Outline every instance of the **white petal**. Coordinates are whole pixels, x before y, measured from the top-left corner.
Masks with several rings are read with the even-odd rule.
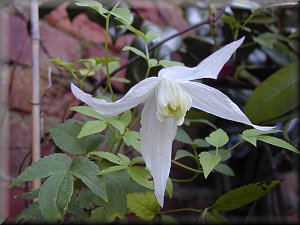
[[[145,100],[155,93],[154,91],[160,80],[156,77],[150,77],[140,82],[131,88],[124,97],[119,100],[115,102],[108,102],[104,100],[100,99],[94,98],[89,94],[85,93],[73,84],[71,86],[72,91],[76,98],[82,101],[88,105],[93,107],[96,111],[104,115],[109,116],[117,115],[118,114],[136,106],[141,103],[147,101]]]
[[[156,101],[154,97],[148,100],[142,111],[140,135],[141,143],[142,155],[150,171],[154,181],[154,192],[160,206],[163,207],[164,199],[164,195],[166,187],[166,183],[168,178],[171,166],[171,161],[172,143],[175,137],[177,128],[175,119],[173,118],[165,119],[161,122],[158,121],[156,114]]]
[[[244,36],[238,40],[228,44],[205,59],[201,61],[199,65],[193,68],[191,68],[180,66],[169,67],[163,69],[159,72],[159,76],[163,77],[167,79],[171,79],[181,81],[185,81],[198,79],[205,78],[217,79],[217,77],[224,65],[230,58],[231,56],[237,49],[242,43],[244,40]]]
[[[191,95],[192,99],[192,107],[196,108],[219,117],[230,120],[246,124],[254,127],[259,130],[269,130],[275,127],[267,127],[259,126],[252,124],[250,120],[247,117],[239,108],[235,103],[230,100],[231,99],[218,90],[203,84],[194,82],[185,82],[180,84],[184,90]]]

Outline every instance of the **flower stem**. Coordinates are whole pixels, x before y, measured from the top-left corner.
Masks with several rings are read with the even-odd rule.
[[[109,27],[109,22],[110,14],[105,17],[106,24],[105,31],[105,63],[107,79],[107,86],[108,86],[113,102],[115,99],[115,97],[112,89],[110,77],[109,64],[108,66],[109,61],[108,58],[109,58],[108,41],[109,35],[108,31]]]
[[[159,212],[157,213],[160,214],[164,214],[173,213],[180,212],[189,211],[198,213],[202,213],[204,211],[200,209],[190,208],[181,208],[179,209],[170,210]]]
[[[172,163],[176,165],[191,171],[197,173],[203,173],[203,171],[201,170],[196,169],[189,167],[174,160],[172,160]]]
[[[194,176],[188,179],[172,179],[174,178],[170,179],[173,181],[171,182],[183,183],[187,183],[192,181],[196,179],[200,173],[196,173]]]

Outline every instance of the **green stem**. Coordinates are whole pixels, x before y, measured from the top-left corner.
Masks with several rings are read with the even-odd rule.
[[[194,176],[188,179],[172,179],[174,178],[170,179],[173,181],[171,182],[185,183],[190,182],[196,179],[200,173],[196,173]]]
[[[223,156],[230,152],[231,151],[243,142],[243,140],[241,140],[238,142],[230,148],[224,152],[222,154],[221,152],[221,156]]]
[[[204,211],[200,209],[188,208],[181,208],[179,209],[170,210],[159,212],[157,213],[160,214],[164,214],[173,213],[180,212],[189,211],[198,213],[202,213]]]
[[[176,165],[191,171],[197,173],[203,173],[203,171],[201,170],[196,169],[189,167],[174,160],[172,160],[172,163]]]
[[[105,35],[105,63],[107,79],[107,85],[108,87],[113,101],[115,101],[115,98],[111,84],[110,75],[109,67],[108,63],[109,64],[108,60],[109,56],[108,42],[109,36],[108,29],[109,31],[109,22],[110,14],[105,17],[106,22]]]
[[[123,144],[123,139],[121,139],[114,154],[117,155],[119,153],[120,149]]]

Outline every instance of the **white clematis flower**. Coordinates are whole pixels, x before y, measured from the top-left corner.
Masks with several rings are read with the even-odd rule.
[[[184,118],[187,111],[192,107],[199,109],[217,116],[226,119],[246,124],[260,130],[269,130],[274,127],[264,127],[254,125],[240,109],[236,104],[232,102],[229,98],[218,90],[198,82],[191,82],[191,80],[203,78],[207,78],[216,79],[221,69],[231,56],[242,43],[244,39],[244,37],[223,47],[204,60],[197,66],[193,68],[189,68],[184,66],[175,66],[161,69],[157,77],[151,77],[144,80],[132,87],[124,97],[115,102],[108,102],[104,100],[94,98],[90,95],[82,91],[72,84],[71,89],[76,98],[91,106],[98,112],[107,116],[113,116],[123,112],[136,106],[141,103],[145,104],[141,117],[141,124],[140,135],[142,154],[146,164],[150,171],[154,181],[154,192],[159,204],[163,207],[165,189],[171,166],[171,159],[172,143],[175,137],[177,127],[183,124]]]

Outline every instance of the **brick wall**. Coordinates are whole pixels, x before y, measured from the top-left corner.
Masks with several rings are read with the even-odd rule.
[[[1,75],[0,79],[1,91],[0,99],[1,107],[0,115],[1,123],[1,137],[0,142],[1,158],[1,170],[7,179],[1,178],[1,222],[7,213],[12,219],[24,208],[25,202],[15,197],[20,194],[29,187],[23,186],[9,190],[9,196],[7,192],[8,181],[18,175],[19,171],[29,165],[30,159],[29,155],[31,150],[31,95],[32,91],[31,80],[31,53],[30,38],[27,31],[27,19],[29,12],[25,10],[22,18],[12,6],[1,10],[1,59],[4,63],[1,67]],[[104,29],[88,19],[86,15],[79,15],[71,22],[66,11],[67,2],[63,4],[46,16],[40,23],[41,45],[40,57],[41,95],[45,92],[48,84],[47,73],[48,67],[52,67],[52,85],[43,99],[41,107],[43,114],[43,122],[44,132],[63,119],[64,110],[72,100],[74,96],[70,93],[68,74],[62,72],[54,65],[49,62],[49,58],[59,57],[67,61],[93,56],[103,56]],[[187,25],[183,18],[181,10],[176,6],[162,2],[155,6],[152,1],[131,1],[132,6],[142,18],[148,19],[158,24],[166,23],[180,30]],[[126,35],[120,38],[114,46],[110,45],[112,55],[122,56],[121,63],[126,62],[127,57],[126,53],[120,53],[123,46],[131,43],[133,35]],[[50,143],[42,143],[42,156],[51,153],[53,148]],[[122,91],[124,87],[117,82],[114,87]],[[119,76],[125,75],[122,71]]]

